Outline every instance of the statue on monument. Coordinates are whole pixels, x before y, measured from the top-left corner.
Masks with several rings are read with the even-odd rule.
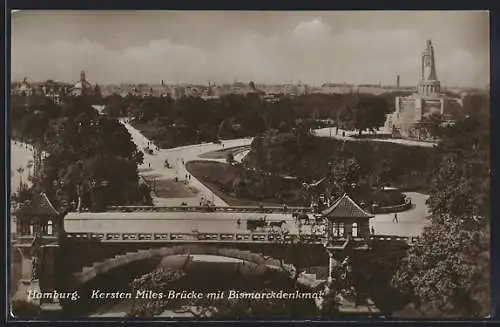
[[[426,47],[422,55],[422,79],[425,80],[437,80],[437,78],[435,68],[435,64],[434,49],[431,40],[427,40]]]

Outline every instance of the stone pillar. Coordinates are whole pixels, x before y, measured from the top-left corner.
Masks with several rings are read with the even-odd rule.
[[[61,308],[58,299],[40,299],[40,292],[58,290],[56,270],[56,260],[59,244],[52,241],[48,244],[38,244],[37,242],[47,242],[46,238],[34,239],[36,244],[20,244],[15,246],[20,255],[21,277],[17,286],[17,290],[12,299],[15,301],[24,301],[40,307],[44,315],[46,311],[52,313],[60,312]]]
[[[28,302],[32,303],[36,305],[40,305],[40,300],[33,297],[34,293],[40,292],[40,287],[39,283],[38,276],[34,275],[36,269],[34,265],[36,263],[33,257],[32,251],[31,247],[27,246],[16,246],[16,250],[20,253],[21,259],[21,277],[18,284],[16,292],[12,300],[19,300]]]
[[[56,244],[49,244],[42,247],[42,253],[40,265],[40,272],[41,286],[43,290],[52,290],[57,289],[57,272],[55,268],[56,264],[57,252],[60,247]]]
[[[328,276],[327,281],[329,286],[330,285],[333,283],[335,272],[335,270],[338,265],[338,261],[335,259],[333,250],[327,250],[327,251],[329,258],[329,263]]]

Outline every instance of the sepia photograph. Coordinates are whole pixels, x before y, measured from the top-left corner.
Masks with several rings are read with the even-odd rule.
[[[10,320],[116,319],[207,320],[312,320],[491,319],[490,232],[491,207],[490,128],[490,46],[489,11],[166,11],[16,10],[11,12],[9,137],[10,141],[10,202],[8,263]]]

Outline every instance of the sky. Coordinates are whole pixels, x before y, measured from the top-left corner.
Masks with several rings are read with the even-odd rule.
[[[320,12],[310,11],[110,11],[20,11],[12,14],[11,63],[12,80],[20,80],[25,77],[34,81],[52,79],[67,82],[77,82],[81,70],[85,70],[87,78],[91,83],[108,84],[131,83],[191,83],[206,84],[210,81],[217,83],[230,83],[237,81],[269,84],[302,82],[312,85],[320,85],[325,82],[362,84],[369,83],[396,84],[396,76],[400,75],[401,85],[415,85],[419,80],[420,57],[428,38],[435,44],[437,78],[446,86],[483,87],[489,83],[490,62],[489,29],[489,16],[487,11],[327,11]]]

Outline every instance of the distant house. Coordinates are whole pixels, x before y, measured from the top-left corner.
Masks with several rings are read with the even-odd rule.
[[[92,105],[92,108],[96,110],[99,114],[100,115],[105,115],[104,108],[105,110],[105,105]]]
[[[25,77],[22,82],[17,85],[14,89],[14,94],[19,95],[25,96],[29,96],[33,94],[33,89],[30,82],[28,81],[27,77]]]
[[[220,99],[220,96],[218,95],[202,95],[201,98],[206,101],[209,100],[215,100]]]
[[[94,94],[94,89],[90,83],[86,80],[85,72],[81,70],[80,76],[80,80],[72,87],[71,91],[71,95],[75,96],[92,95]]]

